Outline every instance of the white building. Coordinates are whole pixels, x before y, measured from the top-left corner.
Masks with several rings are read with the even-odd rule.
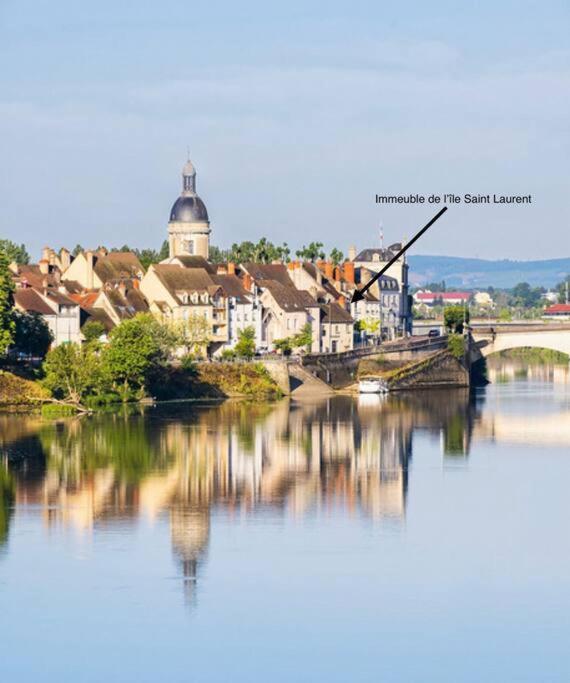
[[[56,290],[47,289],[43,291],[32,287],[22,287],[16,289],[14,293],[14,304],[16,309],[26,313],[37,313],[44,319],[53,335],[53,345],[56,346],[65,343],[81,343],[80,318],[80,306],[64,294]]]

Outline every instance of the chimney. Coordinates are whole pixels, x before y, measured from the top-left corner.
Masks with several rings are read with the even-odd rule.
[[[328,261],[324,263],[324,272],[325,276],[328,280],[332,280],[333,278],[333,266],[332,262]]]
[[[122,297],[125,298],[126,296],[127,290],[126,285],[124,281],[121,281],[118,286],[118,290]]]
[[[321,260],[317,260],[315,265],[316,265],[319,270],[323,271],[325,267],[326,263],[325,261]]]
[[[133,289],[138,290],[140,289],[140,281],[136,278],[135,277],[132,281],[132,283]]]
[[[335,281],[339,282],[341,279],[341,268],[340,266],[336,266],[334,269],[333,278]]]
[[[355,267],[353,261],[349,261],[344,263],[343,270],[345,280],[351,284],[355,284]]]
[[[235,275],[235,272],[236,268],[235,263],[231,262],[228,262],[227,267],[227,271],[228,275]]]
[[[248,273],[245,273],[243,277],[243,286],[246,291],[251,292],[252,292],[253,282],[252,278],[251,277]]]
[[[98,251],[98,255],[102,257],[106,257],[108,254],[108,250],[104,247],[99,247],[97,251]]]
[[[337,303],[343,308],[347,307],[346,306],[347,301],[345,296],[340,296]]]
[[[42,258],[39,262],[39,269],[41,274],[46,276],[49,272],[49,260],[44,258]]]
[[[297,266],[296,261],[291,261],[287,264],[287,268],[291,271],[295,270]]]
[[[356,247],[353,245],[351,245],[348,250],[348,260],[353,262],[356,258],[357,253],[356,252]]]
[[[56,259],[56,255],[54,250],[50,248],[49,253],[49,258],[48,256],[49,264],[51,265],[55,265]]]
[[[94,256],[93,252],[89,250],[85,252],[85,256],[87,264],[87,275],[86,279],[87,283],[86,288],[90,290],[94,289]]]
[[[60,253],[60,258],[61,268],[64,273],[69,267],[71,263],[70,252],[65,248],[61,248]]]

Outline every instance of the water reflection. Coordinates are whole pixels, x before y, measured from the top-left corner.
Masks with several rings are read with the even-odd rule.
[[[389,397],[365,396],[357,398],[339,396],[313,403],[283,401],[273,404],[224,403],[220,405],[170,404],[140,411],[50,422],[36,417],[0,416],[0,549],[8,543],[11,524],[20,511],[42,518],[47,529],[72,530],[83,535],[116,526],[123,532],[143,521],[169,523],[171,550],[183,579],[188,601],[194,601],[196,582],[208,551],[213,511],[235,518],[249,515],[328,516],[337,511],[371,521],[400,525],[405,518],[414,436],[420,432],[431,434],[441,445],[442,458],[449,464],[468,456],[473,441],[503,441],[529,444],[570,445],[570,403],[565,389],[555,401],[540,401],[544,377],[554,377],[552,368],[542,366],[526,385],[534,400],[508,400],[508,391],[483,390],[472,396],[465,390],[425,392]],[[490,364],[490,377],[510,376],[516,381],[518,368],[501,361],[500,367]]]
[[[207,550],[210,533],[210,516],[214,507],[229,514],[261,514],[268,509],[296,516],[325,513],[339,506],[348,513],[398,523],[405,515],[409,468],[414,429],[425,429],[442,436],[444,454],[467,454],[477,408],[466,391],[383,398],[373,397],[336,397],[316,403],[294,403],[287,401],[266,405],[227,402],[221,405],[171,404],[136,414],[105,415],[47,423],[37,418],[1,417],[3,465],[0,476],[0,543],[6,542],[13,508],[40,513],[48,527],[70,528],[83,533],[114,523],[133,524],[143,517],[151,521],[168,514],[173,552],[181,568],[189,598]]]

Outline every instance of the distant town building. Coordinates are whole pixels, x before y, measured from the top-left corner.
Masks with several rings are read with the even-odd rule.
[[[72,260],[68,268],[63,271],[61,278],[67,286],[75,291],[80,290],[98,290],[107,284],[115,285],[124,282],[130,282],[141,279],[144,274],[144,269],[137,256],[131,252],[108,252],[105,248],[94,251],[88,250],[80,253]]]
[[[454,305],[467,304],[472,296],[471,292],[432,292],[428,290],[421,291],[421,290],[413,294],[414,301],[419,304],[424,304],[429,306],[438,305]]]
[[[546,308],[543,314],[545,318],[550,318],[560,320],[570,320],[570,304],[563,303],[559,303],[550,306]]]
[[[53,289],[39,289],[28,286],[16,288],[14,295],[14,303],[16,310],[28,313],[36,313],[42,316],[52,333],[54,346],[66,343],[77,343],[81,342],[80,323],[80,306],[60,291]]]
[[[389,278],[393,278],[397,283],[398,288],[397,325],[394,335],[405,335],[411,333],[412,325],[412,316],[411,303],[409,299],[409,287],[408,272],[409,268],[404,254],[384,274]],[[365,283],[369,278],[368,274],[376,274],[393,259],[402,247],[402,243],[395,243],[386,248],[368,248],[359,252],[352,261],[356,269],[361,269],[361,282]],[[390,316],[393,311],[393,306],[389,305]]]
[[[479,291],[474,293],[473,298],[475,304],[483,308],[494,308],[494,302],[491,296],[488,292],[483,291]]]

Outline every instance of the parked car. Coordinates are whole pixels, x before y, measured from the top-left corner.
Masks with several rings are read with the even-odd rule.
[[[439,337],[440,336],[440,332],[439,329],[435,329],[435,328],[429,330],[428,335],[429,338]]]

